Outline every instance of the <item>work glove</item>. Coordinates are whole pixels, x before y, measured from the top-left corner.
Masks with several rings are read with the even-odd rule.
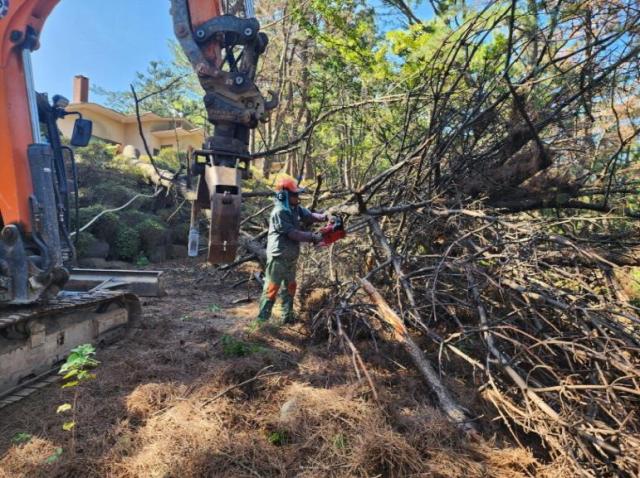
[[[312,240],[313,244],[319,244],[323,239],[323,234],[318,232],[314,232],[313,234],[312,232]]]

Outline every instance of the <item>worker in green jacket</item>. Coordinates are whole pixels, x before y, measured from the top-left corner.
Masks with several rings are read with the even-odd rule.
[[[296,271],[297,261],[300,251],[300,242],[307,242],[317,244],[322,241],[323,236],[319,233],[301,231],[301,225],[307,226],[315,222],[327,221],[327,216],[323,214],[313,213],[300,205],[299,195],[301,191],[298,187],[296,181],[289,177],[282,177],[276,183],[276,191],[275,206],[270,217],[264,287],[259,307],[258,325],[263,324],[269,320],[276,298],[279,292],[282,302],[284,324],[295,322],[294,307],[294,298],[296,291]]]

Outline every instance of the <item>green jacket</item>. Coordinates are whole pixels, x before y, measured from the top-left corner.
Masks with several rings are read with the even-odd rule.
[[[302,225],[309,225],[314,222],[313,214],[307,209],[301,206],[291,207],[288,209],[279,201],[275,199],[275,206],[271,214],[270,218],[267,249],[267,258],[278,258],[289,261],[294,261],[298,258],[300,251],[300,241],[289,238],[291,232],[300,231]]]

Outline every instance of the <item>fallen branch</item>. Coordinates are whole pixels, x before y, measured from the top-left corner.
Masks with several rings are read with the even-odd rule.
[[[440,406],[450,420],[465,432],[475,434],[476,430],[461,406],[457,404],[441,381],[430,361],[426,358],[422,351],[412,338],[403,322],[370,282],[365,279],[360,279],[361,284],[377,307],[380,319],[393,330],[395,340],[401,344],[409,354],[431,389],[436,394]]]
[[[265,267],[267,259],[266,249],[260,244],[256,238],[252,237],[245,233],[242,233],[242,237],[240,239],[242,246],[249,252]]]

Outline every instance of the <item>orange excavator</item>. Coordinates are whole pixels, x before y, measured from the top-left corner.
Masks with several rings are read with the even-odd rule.
[[[60,0],[0,0],[0,408],[34,391],[57,364],[77,345],[89,342],[97,343],[115,341],[133,323],[141,310],[135,294],[115,290],[104,283],[87,291],[75,292],[65,291],[75,257],[70,231],[70,206],[77,178],[72,148],[62,146],[56,121],[67,115],[77,115],[71,146],[86,146],[91,138],[92,122],[67,109],[68,101],[57,94],[51,100],[35,91],[30,56],[39,46],[39,38],[47,18]],[[194,68],[205,92],[204,101],[214,133],[193,156],[193,173],[198,179],[194,211],[210,208],[212,216],[208,260],[214,264],[234,261],[238,244],[242,179],[248,175],[250,130],[258,125],[277,104],[277,97],[266,100],[255,85],[257,62],[267,46],[267,38],[254,16],[252,0],[171,0],[171,12],[177,38]]]

